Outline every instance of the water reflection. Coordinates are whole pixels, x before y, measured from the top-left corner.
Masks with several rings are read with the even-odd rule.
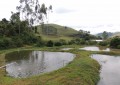
[[[110,49],[111,48],[102,48],[95,46],[87,46],[89,47],[80,48],[81,50],[94,51],[108,51],[109,53]]]
[[[120,66],[120,56],[116,57],[115,56],[103,55],[95,54],[91,56],[91,57],[99,62],[102,67],[101,68],[100,73],[101,71],[100,76],[100,80],[98,84],[99,85],[120,85],[120,68],[119,70]]]
[[[6,67],[6,72],[9,74],[6,74],[12,77],[16,77],[14,78],[21,77],[19,78],[23,77],[26,77],[34,75],[37,75],[43,73],[50,72],[54,70],[56,70],[64,66],[68,63],[74,59],[74,55],[70,53],[54,52],[50,52],[34,51],[19,51],[21,52],[16,52],[10,53],[5,56],[7,66]]]

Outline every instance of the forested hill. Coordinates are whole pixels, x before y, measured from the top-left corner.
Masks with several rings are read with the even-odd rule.
[[[55,24],[45,24],[43,30],[41,25],[38,26],[38,33],[46,35],[53,35],[64,36],[68,36],[72,34],[76,34],[79,32],[76,30],[66,26],[62,26]]]

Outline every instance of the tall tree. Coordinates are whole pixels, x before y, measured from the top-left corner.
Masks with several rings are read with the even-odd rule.
[[[46,4],[42,4],[40,7],[39,0],[20,0],[20,6],[18,6],[16,7],[19,12],[23,14],[21,15],[25,17],[22,18],[26,20],[29,22],[29,26],[32,26],[34,24],[41,23],[46,15],[47,13],[47,7],[44,5]]]
[[[20,13],[19,12],[15,13],[12,12],[11,19],[10,18],[11,23],[14,23],[18,29],[19,32],[18,32],[20,36],[20,22],[21,24],[20,17]]]

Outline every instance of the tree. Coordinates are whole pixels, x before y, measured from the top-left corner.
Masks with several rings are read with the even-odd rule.
[[[10,20],[12,24],[13,22],[16,26],[16,30],[18,27],[18,33],[20,36],[20,22],[21,24],[20,17],[20,13],[19,12],[15,13],[12,12],[11,19]]]
[[[45,16],[47,16],[47,6],[46,8],[45,4],[42,4],[40,7],[39,0],[20,0],[20,6],[18,6],[16,7],[19,12],[22,13],[22,17],[29,22],[29,26],[33,26],[31,25],[36,24],[43,22]],[[53,6],[50,6],[50,10],[52,7]]]
[[[108,34],[105,30],[102,34],[102,36],[104,40],[108,38]]]

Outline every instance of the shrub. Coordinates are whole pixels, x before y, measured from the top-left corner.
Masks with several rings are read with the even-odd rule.
[[[21,38],[17,37],[13,37],[12,40],[13,40],[16,47],[22,47],[23,45],[23,40]]]
[[[102,46],[106,46],[110,43],[106,41],[103,41],[98,43],[100,44],[98,45]]]
[[[15,47],[14,43],[11,38],[4,38],[0,40],[0,49],[10,48]]]
[[[75,40],[72,40],[67,43],[70,45],[75,44]]]
[[[81,39],[80,44],[84,45],[85,43],[86,45],[86,41],[83,39]]]
[[[95,41],[88,41],[88,45],[96,45],[98,43]]]
[[[66,40],[62,39],[60,39],[59,42],[63,45],[67,45],[67,44]]]
[[[120,49],[120,45],[118,45],[117,48]]]
[[[52,42],[51,40],[47,42],[46,46],[51,47],[55,46],[54,45],[53,40]]]
[[[22,39],[24,44],[30,44],[37,43],[39,40],[39,38],[33,34],[31,33],[24,32],[21,37],[21,39]]]
[[[118,37],[113,38],[110,42],[110,47],[114,48],[118,48],[120,44],[120,38]]]
[[[53,45],[58,46],[62,46],[62,43],[60,42],[55,42],[55,44]]]
[[[37,43],[38,48],[39,47],[41,47],[45,46],[45,40],[44,42],[40,36],[39,39]]]

